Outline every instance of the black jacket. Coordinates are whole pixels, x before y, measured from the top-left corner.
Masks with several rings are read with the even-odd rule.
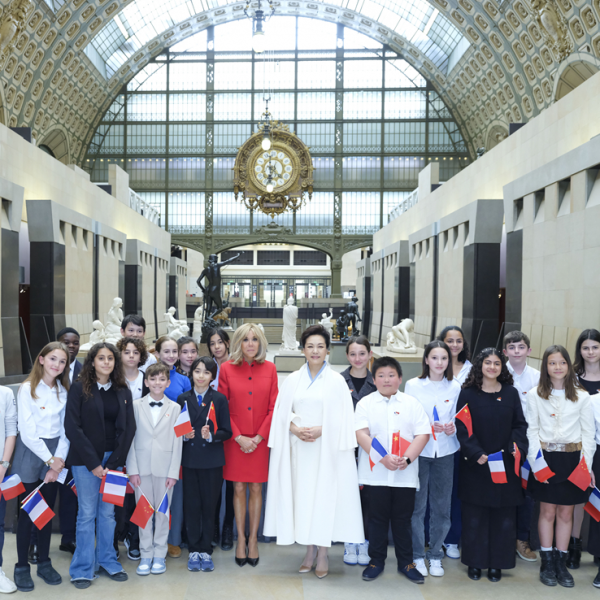
[[[354,408],[355,409],[359,401],[371,393],[375,392],[377,388],[376,387],[371,372],[367,369],[367,377],[359,394],[354,388],[354,384],[350,375],[351,367],[349,367],[341,373],[345,380],[351,392]]]
[[[71,385],[68,395],[64,424],[66,435],[70,442],[70,450],[66,461],[69,466],[86,466],[90,471],[101,465],[104,454],[105,442],[104,417],[104,407],[100,392],[95,383],[92,388],[92,397],[84,397],[82,382],[76,381]],[[131,391],[127,388],[115,389],[119,403],[119,411],[116,422],[116,445],[105,467],[113,470],[124,466],[136,429]]]
[[[526,458],[528,449],[527,426],[518,392],[513,386],[503,385],[501,391],[492,394],[470,387],[462,390],[457,401],[457,412],[467,404],[472,417],[473,435],[469,438],[466,426],[456,418],[457,437],[461,447],[461,454],[458,491],[460,499],[465,502],[485,507],[503,507],[520,505],[523,501],[523,494],[520,477],[520,467]],[[507,478],[507,484],[497,484],[492,481],[489,464],[478,465],[477,460],[484,454],[488,455],[503,450],[503,460]],[[519,476],[515,472],[515,460],[512,454],[514,441],[522,454],[519,466]]]
[[[221,393],[209,387],[202,400],[202,406],[198,402],[197,395],[193,389],[182,394],[178,397],[177,401],[183,409],[186,400],[192,426],[195,431],[195,437],[191,440],[183,442],[182,466],[187,468],[206,469],[225,466],[225,458],[223,442],[231,438],[232,434],[228,404],[226,397]],[[210,443],[202,438],[200,432],[201,428],[205,426],[211,402],[214,402],[218,430],[215,434],[212,420],[208,423],[213,439]]]

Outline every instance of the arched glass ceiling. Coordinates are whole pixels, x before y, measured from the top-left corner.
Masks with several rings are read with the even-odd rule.
[[[171,27],[197,14],[223,6],[234,4],[234,0],[134,0],[101,29],[91,42],[91,53],[97,53],[106,64],[106,73],[110,77],[135,53],[157,36]],[[324,3],[355,11],[386,26],[409,41],[433,62],[442,72],[446,71],[450,55],[464,38],[459,30],[453,25],[426,0],[329,0]]]

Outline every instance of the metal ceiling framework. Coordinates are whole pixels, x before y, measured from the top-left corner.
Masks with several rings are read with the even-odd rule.
[[[420,35],[416,40],[393,30],[389,11],[403,4],[397,0],[364,0],[352,3],[357,10],[350,9],[350,0],[280,0],[274,2],[277,14],[315,18],[343,24],[375,39],[399,53],[431,82],[448,106],[462,131],[472,157],[479,146],[490,147],[507,136],[509,122],[524,122],[538,114],[556,99],[558,80],[567,65],[589,64],[592,73],[600,67],[600,0],[473,0],[431,0],[431,4],[470,44],[456,64],[431,59],[430,47]],[[242,18],[244,3],[221,0],[204,0],[203,6],[212,7],[179,21],[163,18],[164,29],[133,53],[107,81],[84,52],[85,47],[134,0],[53,0],[55,12],[45,0],[2,0],[0,24],[10,18],[23,21],[12,41],[0,40],[0,117],[8,126],[30,126],[38,143],[44,143],[57,128],[68,133],[66,162],[81,165],[95,130],[103,115],[124,85],[164,49],[209,26]],[[197,0],[186,0],[186,6],[197,6]]]

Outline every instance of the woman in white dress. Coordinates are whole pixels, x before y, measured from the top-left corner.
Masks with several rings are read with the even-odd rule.
[[[321,579],[328,574],[327,548],[335,541],[354,543],[364,543],[364,535],[354,450],[357,445],[353,421],[353,405],[351,395],[343,377],[331,369],[326,361],[330,340],[328,332],[322,325],[316,324],[305,330],[301,337],[301,346],[308,363],[290,376],[283,383],[276,402],[268,445],[271,449],[264,532],[266,536],[277,537],[277,544],[286,545],[297,543],[307,545],[307,552],[300,568],[301,573],[310,572],[316,563],[315,574]]]

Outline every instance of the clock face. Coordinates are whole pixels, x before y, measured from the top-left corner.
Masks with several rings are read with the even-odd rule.
[[[291,156],[286,149],[273,148],[268,151],[261,151],[255,159],[252,169],[258,186],[266,191],[269,180],[272,184],[274,193],[283,191],[296,177],[295,166]]]

